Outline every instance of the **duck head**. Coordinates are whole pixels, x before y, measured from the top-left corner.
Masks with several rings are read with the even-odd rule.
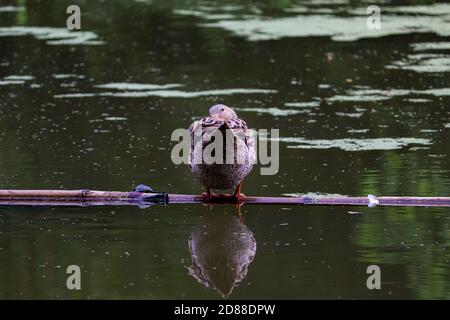
[[[217,104],[215,105],[214,105],[209,109],[210,117],[215,118],[219,120],[225,121],[238,118],[237,115],[233,109],[223,104]]]

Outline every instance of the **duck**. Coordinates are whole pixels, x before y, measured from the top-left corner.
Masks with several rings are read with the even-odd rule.
[[[222,104],[215,104],[209,108],[209,115],[193,122],[189,127],[188,132],[191,141],[188,158],[188,163],[192,173],[206,189],[206,193],[202,194],[206,201],[210,202],[217,201],[225,201],[238,202],[242,201],[245,197],[241,192],[242,183],[245,177],[251,172],[256,159],[255,142],[253,131],[249,129],[246,122],[238,117],[236,113],[232,108]],[[215,194],[213,190],[229,190],[231,189],[235,191],[231,194]],[[222,139],[219,145],[217,139]]]

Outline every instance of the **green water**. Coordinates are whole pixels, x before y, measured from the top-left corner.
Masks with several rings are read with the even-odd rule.
[[[250,195],[274,195],[306,193],[353,195],[384,195],[449,196],[450,71],[450,5],[429,2],[427,7],[414,2],[385,4],[380,33],[372,33],[365,27],[365,7],[349,3],[282,1],[258,2],[234,1],[225,6],[216,1],[80,1],[83,34],[72,37],[65,33],[66,8],[72,1],[0,1],[0,189],[66,189],[129,190],[141,182],[172,193],[199,193],[203,190],[185,165],[174,165],[170,159],[172,130],[189,126],[193,120],[205,115],[210,105],[221,102],[233,107],[251,128],[280,128],[280,171],[274,176],[262,176],[257,165],[244,183],[243,192]],[[323,298],[403,298],[412,299],[449,298],[449,208],[296,207],[243,205],[241,222],[235,206],[170,205],[146,207],[0,207],[0,298],[180,299]],[[81,267],[81,291],[66,289],[66,267],[74,264]],[[367,290],[367,266],[375,264],[381,267],[381,290]]]

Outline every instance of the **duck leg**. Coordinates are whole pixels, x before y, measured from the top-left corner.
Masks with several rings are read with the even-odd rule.
[[[232,194],[221,194],[213,196],[213,200],[216,200],[220,202],[231,203],[239,203],[244,200],[245,200],[245,196],[241,191],[242,181],[236,188],[235,192]]]
[[[245,196],[242,192],[241,194],[242,181],[237,187],[233,195],[232,194],[232,199],[237,202],[238,202],[244,199],[245,197]]]
[[[219,196],[212,192],[210,188],[207,188],[207,189],[206,193],[202,193],[202,195],[205,201],[207,202],[211,202],[215,201],[219,198],[220,198]]]
[[[238,203],[236,205],[238,220],[239,218],[240,223],[244,224],[243,218],[241,212],[241,208],[242,204]]]
[[[202,194],[203,197],[206,202],[211,202],[232,203],[238,203],[246,198],[244,194],[240,192],[242,183],[242,181],[237,187],[233,195],[227,194],[216,194],[212,192],[210,188],[207,188],[207,192]]]
[[[212,194],[213,195],[210,188],[207,188],[206,193],[204,193],[206,192],[202,193],[202,195],[205,201],[209,202],[212,198]]]

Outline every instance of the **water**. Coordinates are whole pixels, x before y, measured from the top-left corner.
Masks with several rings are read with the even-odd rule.
[[[274,1],[270,3],[235,1],[225,6],[213,1],[90,1],[82,6],[82,33],[68,33],[65,28],[65,10],[71,1],[1,1],[0,11],[0,188],[129,190],[141,182],[172,193],[201,193],[201,188],[184,165],[176,166],[170,160],[172,129],[188,127],[193,120],[204,115],[211,104],[221,102],[234,107],[252,128],[280,128],[280,172],[274,176],[260,176],[258,166],[245,181],[243,190],[245,194],[270,195],[309,193],[353,195],[392,195],[447,196],[450,188],[449,139],[450,134],[449,27],[450,5],[387,4],[381,31],[371,31],[365,27],[365,8],[328,1]],[[241,222],[234,206],[216,206],[210,211],[200,204],[143,207],[45,208],[0,207],[0,298],[147,298],[151,299],[230,298],[449,298],[449,225],[448,208],[402,208],[243,206]],[[66,268],[75,263],[82,269],[82,291],[66,290]],[[366,268],[373,263],[381,267],[382,290],[368,290]]]

